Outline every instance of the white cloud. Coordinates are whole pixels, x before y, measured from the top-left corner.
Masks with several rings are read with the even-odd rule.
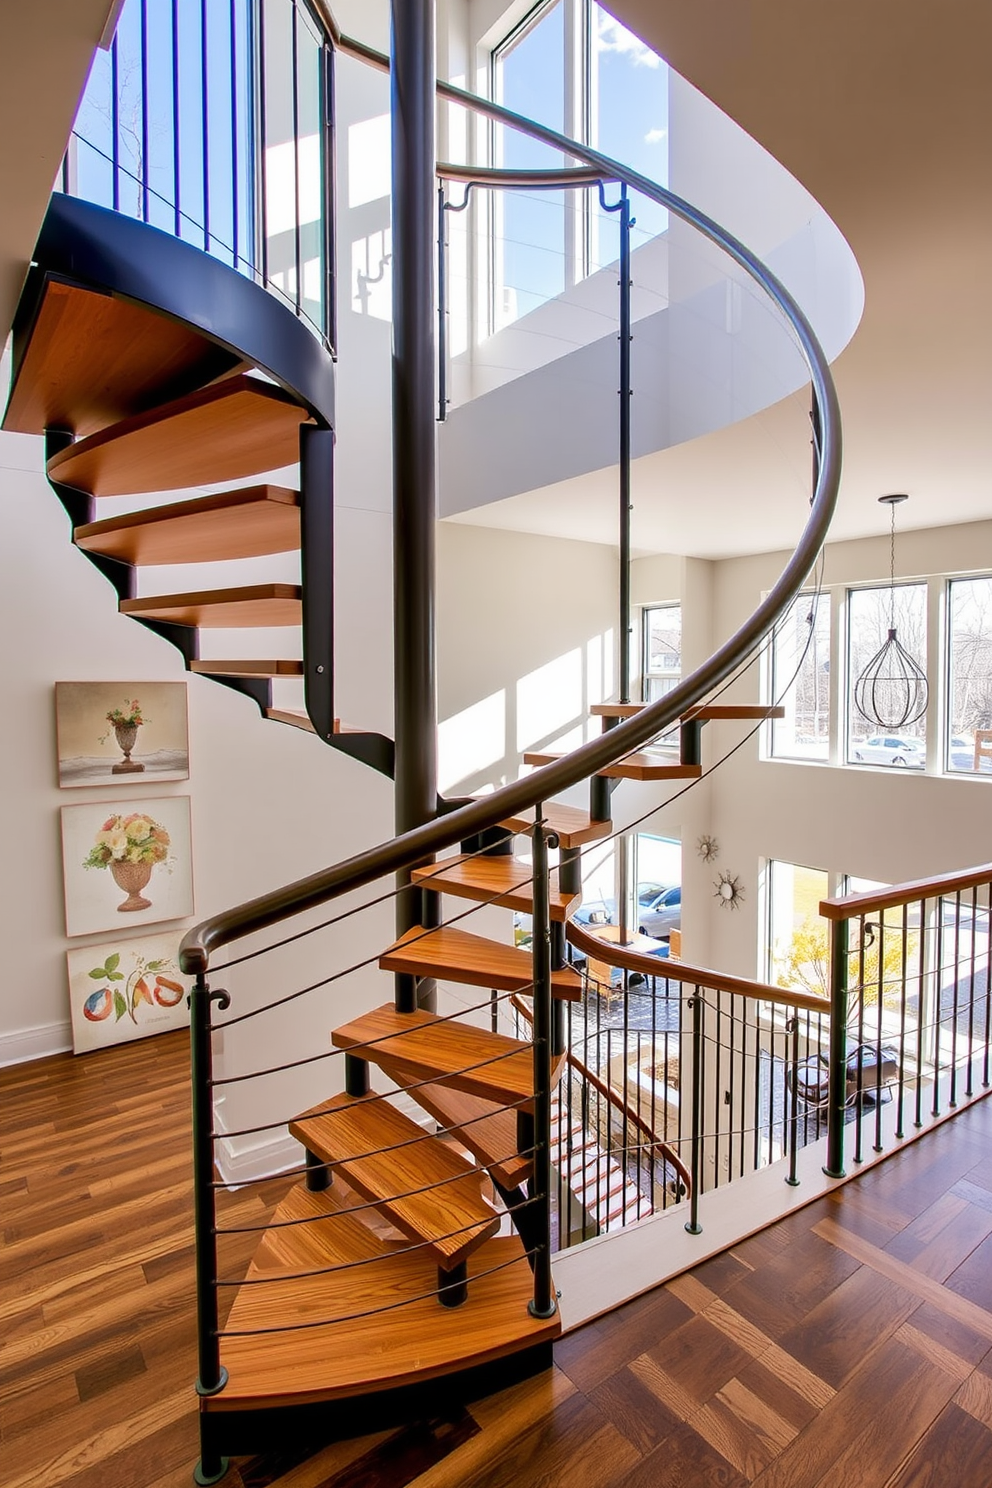
[[[644,137],[645,143],[650,144],[657,144],[662,142],[668,138],[668,128],[655,128],[648,131]]]
[[[635,66],[644,66],[656,70],[661,64],[661,58],[637,37],[618,22],[601,14],[596,42],[597,52],[610,52],[629,57]]]

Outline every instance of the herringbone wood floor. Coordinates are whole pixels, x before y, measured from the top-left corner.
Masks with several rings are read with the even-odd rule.
[[[230,1488],[688,1488],[757,1484],[761,1488],[990,1488],[992,1467],[992,1104],[986,1100],[853,1184],[559,1343],[552,1373],[442,1419],[356,1441],[236,1462]],[[187,1058],[185,1036],[172,1035],[81,1059],[64,1056],[0,1072],[0,1480],[9,1488],[186,1488],[196,1456]],[[226,1199],[224,1222],[258,1222],[282,1189],[276,1183]]]

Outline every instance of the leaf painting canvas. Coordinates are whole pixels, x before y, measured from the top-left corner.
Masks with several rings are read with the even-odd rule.
[[[67,935],[71,937],[189,917],[193,912],[193,886],[189,796],[90,803],[62,807],[63,862]]]
[[[142,1038],[188,1025],[189,1017],[186,1001],[192,979],[183,976],[178,968],[179,931],[129,939],[120,938],[67,951],[74,1052],[78,1054]]]
[[[183,682],[59,682],[55,684],[59,782],[61,788],[131,784],[148,787],[162,782],[189,778],[187,690]]]

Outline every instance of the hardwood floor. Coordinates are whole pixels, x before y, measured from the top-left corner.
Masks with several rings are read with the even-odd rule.
[[[233,1464],[229,1488],[708,1488],[931,1488],[989,1488],[992,1468],[992,1103],[985,1100],[864,1177],[559,1343],[553,1372],[441,1419],[322,1448],[311,1443]],[[197,1453],[186,1039],[179,1033],[76,1060],[68,1055],[0,1071],[0,1480],[9,1488],[186,1488]],[[224,1221],[259,1222],[286,1186],[277,1182],[224,1197]],[[253,1236],[228,1239],[225,1266],[246,1262]]]

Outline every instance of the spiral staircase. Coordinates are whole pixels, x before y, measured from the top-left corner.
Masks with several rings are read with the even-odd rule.
[[[115,587],[120,611],[179,649],[189,670],[247,694],[273,721],[298,725],[388,776],[393,772],[393,741],[339,720],[334,709],[333,483],[334,367],[329,354],[292,313],[257,285],[176,238],[87,202],[53,196],[15,322],[13,380],[3,428],[45,437],[48,479],[70,518],[73,541]],[[567,1056],[557,1012],[531,1042],[399,1002],[352,1017],[330,1033],[344,1065],[343,1085],[290,1122],[306,1172],[275,1208],[224,1323],[218,1379],[200,1379],[206,1464],[291,1408],[355,1410],[364,1397],[378,1410],[441,1379],[447,1389],[480,1390],[547,1366],[560,1325],[553,1295],[535,1308],[533,1270],[543,1242],[534,1221],[536,1163],[551,1142],[551,1098]],[[210,992],[204,977],[212,948],[401,869],[423,890],[424,918],[381,952],[380,969],[412,985],[425,978],[501,993],[532,994],[541,975],[530,952],[444,924],[428,912],[441,896],[538,914],[536,871],[511,852],[514,835],[539,828],[560,852],[545,889],[549,929],[546,987],[556,1007],[582,994],[566,953],[565,925],[580,901],[579,850],[612,831],[608,796],[615,781],[688,782],[701,776],[699,730],[710,718],[758,719],[769,712],[705,701],[766,631],[804,578],[822,539],[836,487],[838,455],[823,461],[811,522],[779,585],[747,627],[661,705],[604,705],[602,736],[569,755],[528,754],[536,773],[325,874],[212,921],[187,937],[186,970],[196,972],[208,1044]],[[141,569],[284,554],[300,550],[300,581],[146,594]],[[303,634],[284,656],[201,660],[201,631],[257,628]],[[291,675],[304,679],[306,713],[274,707],[272,681]],[[816,389],[832,427],[832,394],[808,327]],[[582,780],[590,783],[590,810],[555,802],[556,794]],[[269,484],[268,472],[299,463],[298,490]],[[135,497],[135,509],[101,518],[101,499]],[[207,485],[224,489],[155,505],[154,498]],[[549,1058],[547,1089],[534,1076],[537,1042]],[[681,724],[678,749],[651,747],[675,723]],[[408,1092],[402,1106],[387,1091]]]

